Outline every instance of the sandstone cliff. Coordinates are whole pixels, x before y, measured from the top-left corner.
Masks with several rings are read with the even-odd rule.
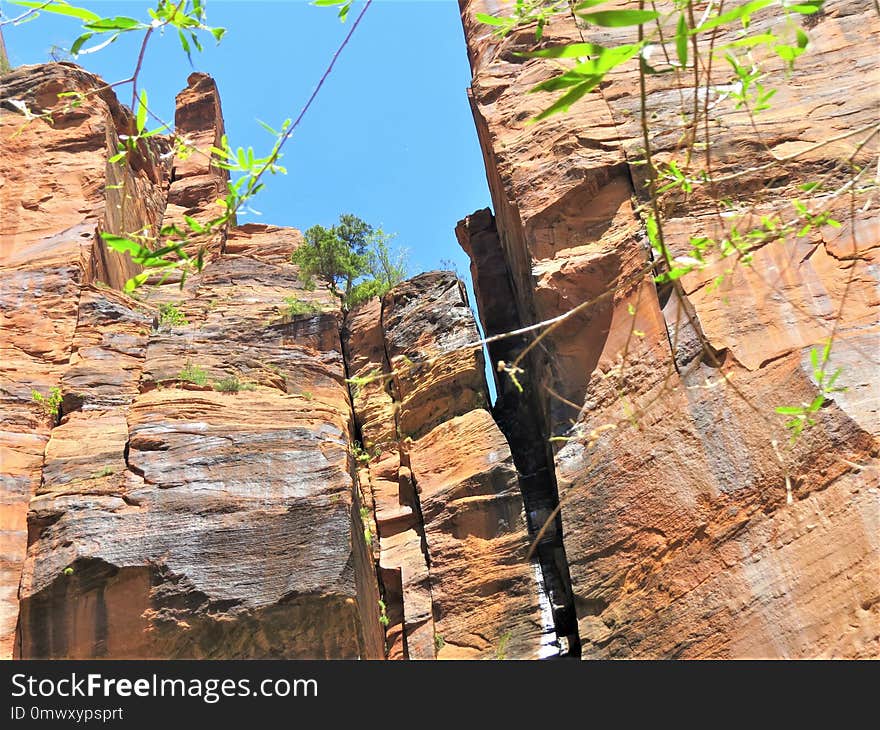
[[[562,514],[544,537],[570,570],[571,603],[583,657],[864,657],[880,655],[880,503],[878,499],[878,328],[877,268],[880,225],[873,205],[850,217],[846,195],[833,206],[844,226],[760,249],[752,267],[738,267],[717,292],[709,285],[720,267],[684,277],[684,306],[640,273],[649,255],[633,203],[644,195],[644,167],[636,167],[641,139],[637,70],[616,72],[568,111],[533,126],[525,122],[549,104],[548,97],[526,91],[559,72],[557,62],[514,55],[536,47],[533,29],[499,38],[475,13],[503,14],[508,5],[487,0],[460,0],[473,75],[471,98],[496,214],[481,210],[458,224],[458,238],[470,255],[483,326],[490,335],[547,320],[599,298],[549,334],[525,361],[525,394],[517,394],[506,377],[499,377],[499,418],[513,445],[530,413],[537,418],[534,437],[563,439],[528,460],[540,486],[523,492],[535,526],[544,522],[558,491]],[[761,168],[772,157],[759,144],[745,112],[713,121],[716,175],[738,174],[727,191],[745,207],[772,210],[772,195],[798,197],[798,186],[824,174],[842,185],[858,138],[813,149],[812,144],[877,122],[880,73],[875,46],[880,20],[869,0],[828,1],[811,26],[811,61],[799,66],[795,83],[784,84],[761,119],[761,131],[776,156],[812,148],[781,171]],[[791,452],[778,456],[773,444],[787,441],[773,407],[812,400],[817,392],[809,351],[830,335],[836,318],[834,367],[840,366],[848,391],[834,396]],[[679,137],[674,74],[651,77],[646,96],[657,155],[671,154]],[[672,213],[665,230],[675,255],[688,253],[688,238],[711,230],[714,209],[698,196]],[[607,45],[622,43],[626,29],[580,27],[563,15],[547,26],[542,46],[585,41]],[[525,342],[507,339],[489,346],[492,359],[510,362]],[[856,164],[877,165],[876,137],[855,154]],[[760,33],[767,16],[757,15],[751,27]],[[701,357],[700,334],[712,357]]]
[[[206,247],[205,268],[185,281],[153,281],[132,298],[118,291],[137,267],[106,248],[98,232],[120,233],[207,218],[228,178],[197,152],[181,158],[161,135],[122,164],[107,162],[134,121],[99,79],[67,63],[19,69],[4,78],[2,185],[3,348],[2,361],[3,595],[2,652],[26,658],[152,657],[241,658],[400,658],[536,656],[557,653],[552,623],[542,612],[542,579],[528,559],[518,477],[507,442],[490,415],[482,354],[469,345],[480,338],[462,285],[451,272],[421,275],[345,317],[328,290],[305,291],[289,256],[302,239],[298,231],[262,225],[231,226],[193,244]],[[224,134],[219,95],[211,78],[195,73],[177,99],[176,130],[199,150],[207,151]],[[32,390],[48,396],[55,387],[61,394],[59,413],[47,413],[32,399]],[[290,315],[283,301],[290,296],[312,304],[318,313]],[[72,107],[59,92],[85,92],[86,102]],[[348,377],[389,374],[349,389]],[[161,306],[174,304],[179,318],[163,319]],[[238,388],[223,393],[211,386],[232,379]],[[39,118],[26,120],[21,103]]]
[[[120,290],[139,268],[104,245],[99,232],[123,233],[208,217],[228,178],[201,154],[177,155],[170,139],[158,135],[120,165],[107,162],[135,121],[101,80],[69,63],[24,67],[4,76],[0,96],[0,490],[0,653],[25,658],[211,658],[870,657],[880,656],[880,552],[877,256],[880,227],[868,210],[832,235],[761,249],[760,265],[735,271],[720,298],[707,287],[712,270],[684,277],[684,300],[672,297],[643,272],[649,254],[635,209],[643,192],[634,150],[638,143],[636,77],[621,71],[565,114],[527,126],[545,100],[524,92],[555,72],[553,63],[512,54],[535,47],[531,32],[498,39],[473,13],[498,13],[502,2],[459,0],[474,78],[470,98],[494,204],[461,220],[455,234],[469,255],[483,330],[495,336],[546,320],[600,297],[529,350],[518,383],[496,371],[497,403],[490,404],[480,337],[463,286],[451,272],[425,272],[345,315],[329,291],[304,289],[289,255],[301,242],[299,231],[267,225],[230,225],[193,244],[206,248],[205,268],[185,281],[152,281],[133,298]],[[877,25],[870,1],[829,2],[812,35],[828,67],[857,55],[863,68],[829,92],[820,66],[807,68],[767,116],[767,133],[782,153],[876,119],[877,64],[860,29]],[[845,145],[812,151],[771,181],[742,167],[752,128],[742,120],[719,130],[718,171],[737,171],[737,195],[760,205],[769,182],[784,195],[853,149]],[[772,407],[815,397],[809,350],[827,337],[838,318],[834,359],[845,385],[791,450]],[[219,92],[210,77],[194,73],[177,99],[175,128],[203,153],[224,134]],[[712,224],[706,200],[677,208],[669,223],[673,247]],[[657,117],[659,155],[671,150],[675,120],[664,113],[670,77],[657,77],[647,98]],[[512,362],[537,336],[535,330],[489,342],[489,360]],[[591,37],[563,18],[548,27],[545,43],[613,40],[615,29]],[[31,395],[60,393],[59,413],[48,414]],[[284,302],[291,296],[319,311],[291,315]],[[182,315],[174,322],[159,315],[169,303]],[[861,151],[860,163],[875,159],[877,142]],[[58,93],[84,92],[77,106]]]

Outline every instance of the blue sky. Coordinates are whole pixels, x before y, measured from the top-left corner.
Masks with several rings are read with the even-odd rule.
[[[468,260],[455,241],[454,227],[458,219],[490,203],[482,159],[466,95],[471,75],[456,0],[375,0],[301,126],[284,150],[288,176],[272,178],[252,206],[263,214],[242,219],[305,228],[315,224],[331,225],[341,212],[351,212],[398,235],[397,243],[409,249],[411,273],[440,267],[441,260],[453,260],[462,276],[468,277]],[[255,119],[260,119],[277,128],[285,118],[296,117],[363,4],[357,1],[346,24],[340,23],[333,8],[318,8],[304,1],[266,2],[235,0],[208,0],[208,23],[229,28],[219,47],[206,37],[203,54],[194,53],[192,68],[173,34],[150,41],[140,85],[148,90],[150,105],[163,119],[173,120],[173,101],[192,69],[210,73],[218,81],[229,140],[234,147],[253,145],[258,154],[269,150],[272,140]],[[46,62],[52,47],[68,48],[79,33],[79,21],[43,13],[34,21],[2,29],[12,65]],[[81,56],[75,61],[111,82],[130,76],[140,38],[123,39],[96,54]],[[123,15],[149,21],[145,8],[156,5],[152,1],[72,0],[72,4],[88,8],[102,15]],[[24,10],[3,0],[0,9],[8,19]],[[117,91],[124,102],[130,102],[130,86]]]

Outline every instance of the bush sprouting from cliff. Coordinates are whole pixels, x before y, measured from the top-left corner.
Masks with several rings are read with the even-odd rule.
[[[304,234],[305,241],[292,255],[292,262],[300,267],[300,277],[306,287],[315,288],[317,281],[327,286],[346,311],[370,298],[382,295],[406,277],[406,251],[399,249],[391,249],[390,242],[394,236],[374,227],[352,214],[341,214],[337,225],[326,228],[320,225],[311,226]]]
[[[227,393],[237,393],[242,390],[247,391],[252,391],[256,389],[253,384],[243,382],[235,375],[230,375],[212,383],[215,391]]]

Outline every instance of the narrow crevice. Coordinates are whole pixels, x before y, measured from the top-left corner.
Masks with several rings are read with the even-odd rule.
[[[491,413],[508,441],[519,476],[519,482],[526,514],[529,535],[534,545],[534,553],[540,566],[546,592],[551,606],[560,656],[579,657],[580,649],[573,594],[564,545],[561,514],[556,513],[559,502],[553,459],[548,440],[541,433],[537,395],[527,372],[521,379],[522,393],[518,392],[508,384],[496,377],[499,397]],[[498,348],[491,348],[494,362],[505,357],[496,357]],[[543,528],[543,535],[536,545],[534,541]],[[520,328],[519,323],[510,328]],[[551,523],[544,529],[548,519]]]
[[[378,326],[378,335],[372,346],[376,348],[370,356],[370,367],[379,368],[384,380],[381,387],[392,403],[384,426],[389,432],[388,441],[380,444],[369,444],[359,420],[359,411],[354,392],[349,383],[356,437],[369,449],[379,445],[384,457],[397,459],[397,500],[411,510],[404,529],[411,530],[418,541],[418,553],[424,566],[425,578],[424,589],[432,607],[430,576],[430,562],[423,515],[417,487],[411,473],[411,465],[404,437],[401,433],[398,409],[401,403],[398,386],[393,375],[387,337],[387,314],[385,298],[379,298],[375,322]],[[383,599],[386,603],[387,615],[395,618],[394,626],[400,625],[400,637],[393,636],[387,650],[392,650],[394,643],[400,640],[401,658],[411,658],[409,636],[419,625],[409,625],[407,621],[407,588],[400,573],[393,565],[383,566],[380,560],[377,566],[377,578],[381,583]],[[351,378],[350,366],[361,354],[355,341],[352,318],[347,316],[343,324],[342,341],[347,376]],[[400,525],[393,520],[382,524],[379,519],[380,498],[388,500],[389,496],[374,495],[373,511],[379,548],[381,553],[383,541],[398,533]],[[364,375],[364,370],[354,374]]]
[[[346,331],[348,326],[348,313],[345,313],[337,330],[341,349],[345,384],[349,398],[352,435],[361,446],[364,442],[362,430],[355,411],[355,397],[350,380],[352,375],[349,369],[350,356],[348,352]],[[357,492],[353,495],[357,503],[357,513],[362,522],[361,509],[364,505],[363,491],[358,473],[357,460],[352,457],[352,469],[353,489]],[[372,545],[367,545],[367,550],[373,561],[375,578],[379,597],[384,603],[387,593],[382,576],[380,560],[375,559]],[[372,501],[373,522],[376,526],[375,540],[380,541],[377,517],[375,513],[375,500],[373,496]],[[386,658],[388,654],[387,637],[383,626],[383,650]],[[366,527],[362,523],[360,528]]]
[[[549,519],[551,521],[534,547],[534,552],[552,614],[558,657],[580,657],[580,645],[574,599],[565,551],[561,516],[557,511],[559,500],[552,452],[548,438],[549,428],[545,423],[533,375],[540,371],[531,357],[520,379],[522,391],[504,374],[492,368],[498,395],[491,413],[508,442],[519,477],[519,483],[526,514],[528,532],[532,543]],[[495,217],[485,208],[462,221],[456,231],[460,244],[470,258],[474,289],[484,332],[490,336],[519,329],[523,326],[517,308],[509,305],[515,300],[514,289]],[[505,338],[488,344],[490,363],[513,362],[529,341],[523,336]]]
[[[415,523],[413,527],[420,540],[419,545],[424,562],[427,575],[426,587],[431,606],[431,620],[436,627],[437,618],[432,589],[431,572],[431,562],[427,539],[425,524],[419,493],[418,483],[412,471],[409,454],[403,447],[403,437],[400,426],[399,409],[401,402],[400,394],[393,375],[393,368],[388,346],[386,322],[386,296],[380,297],[380,308],[379,321],[382,341],[383,369],[389,377],[387,391],[393,402],[393,416],[397,450],[400,468],[406,468],[409,472],[411,505]],[[401,593],[402,604],[400,608],[404,624],[403,637],[406,649],[405,656],[410,657],[407,639],[405,602],[406,594],[405,588]]]

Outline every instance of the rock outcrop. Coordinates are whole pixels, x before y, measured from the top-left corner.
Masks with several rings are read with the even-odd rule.
[[[529,559],[519,482],[508,445],[490,413],[478,332],[461,283],[450,273],[423,274],[346,315],[328,289],[305,290],[290,255],[303,239],[297,230],[261,225],[223,225],[187,245],[205,251],[202,271],[148,281],[135,298],[119,290],[140,268],[107,249],[99,233],[159,232],[217,218],[215,200],[225,192],[228,176],[208,162],[224,131],[219,96],[211,78],[195,73],[177,99],[176,132],[189,149],[159,134],[119,162],[110,162],[133,119],[97,78],[67,63],[21,69],[4,78],[3,141],[25,140],[27,156],[3,155],[3,369],[2,472],[3,476],[2,651],[24,658],[336,658],[535,657],[558,653],[551,622],[543,615],[541,577]],[[57,388],[57,408],[39,406],[31,390],[48,399]]]
[[[624,65],[564,114],[530,125],[549,97],[525,92],[558,71],[558,61],[516,55],[536,47],[533,29],[498,37],[474,13],[504,13],[504,2],[459,0],[474,79],[470,98],[494,204],[460,221],[455,235],[468,255],[498,398],[490,404],[482,343],[463,285],[452,272],[423,273],[347,313],[328,289],[305,289],[290,256],[303,239],[296,229],[228,222],[186,243],[206,264],[198,273],[150,280],[132,297],[123,290],[140,266],[106,247],[100,233],[146,232],[161,242],[216,218],[230,178],[209,159],[225,130],[218,89],[207,75],[194,73],[177,99],[174,136],[153,135],[111,162],[136,120],[100,79],[69,63],[24,67],[2,76],[0,130],[0,655],[27,658],[363,658],[370,659],[880,657],[880,415],[876,369],[880,340],[877,278],[880,225],[874,210],[842,194],[827,201],[841,228],[822,227],[756,249],[751,267],[714,264],[660,287],[639,208],[645,197],[638,75]],[[879,68],[868,40],[879,22],[869,0],[829,0],[812,23],[810,49],[823,63],[800,65],[797,84],[783,85],[756,127],[742,111],[713,121],[715,192],[759,217],[820,176],[832,190],[845,186],[855,166],[875,165],[880,139],[844,134],[876,122]],[[676,74],[656,74],[645,87],[656,160],[672,160],[680,137]],[[716,234],[714,199],[698,190],[664,208],[665,236],[674,256],[688,254],[691,237]],[[812,353],[832,335],[840,385],[793,444],[774,407],[813,401],[819,392]],[[584,28],[561,16],[546,26],[542,43],[622,43],[626,28]],[[824,73],[847,62],[853,67],[830,89]]]
[[[128,258],[106,249],[98,235],[99,229],[114,232],[150,228],[155,232],[164,208],[168,170],[158,161],[164,151],[159,143],[128,160],[127,164],[108,167],[107,159],[116,152],[120,134],[134,133],[134,119],[99,79],[68,63],[19,69],[4,76],[0,92],[0,146],[0,318],[0,444],[3,516],[0,564],[0,651],[10,654],[16,626],[18,584],[27,541],[27,504],[41,483],[43,457],[53,420],[34,406],[32,390],[47,398],[60,384],[72,356],[83,287],[98,279],[118,288],[135,272]],[[125,187],[131,200],[123,207],[120,184]],[[67,91],[82,97],[57,97]]]
[[[558,62],[514,55],[537,47],[532,29],[499,38],[475,13],[503,14],[505,5],[485,0],[460,0],[474,78],[470,95],[496,214],[481,211],[459,223],[459,239],[470,255],[482,320],[489,335],[548,320],[593,300],[544,337],[523,362],[526,391],[515,406],[506,376],[498,376],[502,427],[523,435],[521,409],[532,412],[544,443],[553,437],[552,485],[542,491],[561,502],[561,532],[583,657],[867,657],[880,655],[880,503],[878,497],[877,354],[880,350],[876,269],[880,227],[874,205],[851,214],[847,194],[829,204],[841,224],[760,248],[751,266],[736,267],[717,289],[710,285],[730,262],[684,276],[682,298],[656,288],[649,273],[650,255],[635,207],[644,195],[638,71],[628,65],[564,113],[530,126],[526,121],[551,103],[549,95],[526,93],[532,86],[558,73]],[[780,83],[771,108],[759,117],[765,150],[744,110],[712,120],[713,170],[725,195],[759,218],[773,210],[774,201],[804,195],[799,187],[821,177],[830,190],[846,184],[851,171],[840,159],[875,167],[879,140],[867,137],[877,117],[878,62],[870,47],[880,22],[870,2],[829,1],[811,22],[809,54],[822,62],[799,61],[796,84]],[[809,354],[833,333],[836,341],[828,373],[840,366],[847,392],[834,395],[792,449],[775,407],[813,401],[818,392]],[[651,76],[646,97],[657,160],[671,159],[680,136],[676,74]],[[716,209],[698,192],[670,212],[664,231],[674,256],[688,254],[690,237],[714,234]],[[541,46],[578,42],[619,45],[629,30],[579,26],[563,15],[547,26]],[[510,362],[535,336],[497,343],[492,357]],[[795,152],[805,153],[769,172],[764,164]],[[756,13],[751,28],[756,34],[766,27],[767,14]],[[715,83],[724,83],[729,69],[719,62]],[[865,134],[815,146],[864,127]],[[826,69],[841,69],[830,89]],[[505,309],[495,297],[499,293],[516,307]]]
[[[412,658],[476,658],[508,655],[524,658],[559,653],[546,629],[540,601],[543,590],[539,576],[527,557],[529,545],[518,476],[509,446],[489,412],[482,351],[472,346],[479,338],[463,286],[452,273],[434,272],[416,277],[354,313],[348,324],[347,355],[355,385],[354,407],[368,464],[362,482],[371,491],[379,540],[379,565],[385,586],[395,586],[389,606],[390,655]]]

